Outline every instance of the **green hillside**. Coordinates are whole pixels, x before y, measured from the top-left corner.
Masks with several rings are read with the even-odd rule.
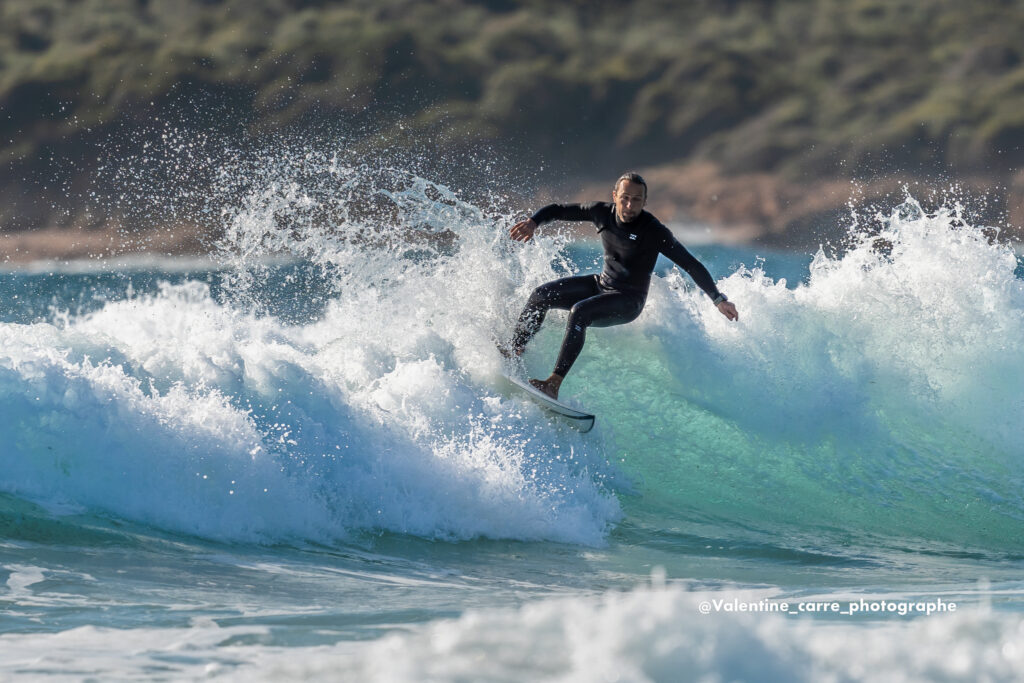
[[[740,0],[599,2],[358,0],[340,3],[293,0],[4,0],[0,10],[0,225],[6,231],[75,220],[72,198],[91,182],[97,144],[114,137],[127,155],[152,132],[154,120],[171,120],[236,136],[337,125],[355,137],[377,133],[396,145],[428,142],[439,154],[487,144],[529,165],[538,159],[552,178],[594,179],[626,168],[700,161],[714,163],[724,175],[766,172],[795,183],[824,178],[867,178],[895,173],[947,179],[979,175],[1010,188],[1024,157],[1024,9],[1015,1],[891,0]]]

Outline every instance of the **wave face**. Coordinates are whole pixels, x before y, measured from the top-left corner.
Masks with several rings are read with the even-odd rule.
[[[715,524],[718,535],[750,532],[799,538],[886,537],[904,543],[1024,552],[1021,447],[1024,374],[1024,292],[1015,255],[948,210],[926,215],[911,199],[884,219],[882,234],[862,239],[841,255],[816,254],[799,284],[767,276],[764,266],[732,268],[735,253],[723,248],[701,252],[739,307],[742,321],[730,325],[678,271],[656,277],[645,313],[632,325],[594,331],[564,390],[600,416],[596,431],[583,436],[552,422],[503,388],[494,341],[507,335],[531,288],[548,279],[593,268],[593,247],[569,248],[568,237],[553,230],[525,247],[507,241],[508,214],[485,202],[465,202],[448,188],[399,169],[367,169],[312,155],[273,167],[224,172],[218,192],[235,199],[226,211],[216,270],[121,292],[61,313],[40,313],[33,322],[0,322],[0,491],[36,501],[65,505],[215,539],[265,542],[324,541],[383,531],[442,539],[500,538],[600,545],[623,516],[622,499],[638,511]],[[554,313],[525,359],[533,372],[548,372],[562,333]],[[83,292],[67,293],[67,273],[41,278],[58,310],[81,304]]]
[[[767,278],[762,268],[741,268],[719,284],[741,307],[742,324],[730,325],[672,273],[655,290],[642,322],[603,349],[606,361],[625,345],[636,359],[629,386],[608,402],[627,402],[630,392],[648,397],[648,405],[632,414],[618,439],[629,460],[642,450],[648,493],[667,507],[813,538],[824,532],[889,537],[904,543],[1020,551],[1024,514],[1024,428],[1019,418],[1024,411],[1024,286],[1013,250],[991,243],[988,231],[968,226],[954,210],[926,215],[911,198],[879,220],[885,227],[876,235],[859,237],[841,256],[818,252],[797,286]]]

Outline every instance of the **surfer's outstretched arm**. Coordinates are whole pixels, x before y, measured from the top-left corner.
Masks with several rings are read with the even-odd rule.
[[[577,222],[586,221],[595,221],[594,210],[596,203],[590,204],[550,204],[538,210],[529,218],[515,224],[510,231],[510,236],[513,240],[525,242],[531,239],[539,225],[555,220],[573,221]]]
[[[661,252],[690,275],[694,281],[711,299],[720,312],[730,320],[734,321],[738,320],[738,312],[735,305],[731,302],[718,290],[714,280],[705,266],[680,243],[673,239],[669,247]]]

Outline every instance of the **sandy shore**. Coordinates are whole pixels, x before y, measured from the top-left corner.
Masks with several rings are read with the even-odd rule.
[[[208,250],[209,241],[198,226],[190,225],[177,226],[143,232],[126,233],[122,228],[114,226],[90,229],[74,228],[52,228],[6,233],[0,233],[0,264],[16,266],[41,261],[64,261],[106,259],[123,256],[150,254],[165,256],[191,256],[205,254]]]
[[[730,244],[759,244],[776,248],[805,248],[841,238],[853,221],[852,212],[864,215],[898,206],[909,193],[929,211],[960,196],[983,208],[976,224],[999,226],[1003,237],[1020,243],[1024,238],[1024,170],[1003,188],[987,178],[965,179],[952,188],[896,176],[880,178],[867,182],[827,179],[797,183],[769,174],[722,175],[716,166],[704,162],[640,169],[649,183],[649,209],[666,223],[706,226],[709,241]],[[101,259],[131,255],[189,256],[206,254],[214,240],[198,225],[180,224],[147,231],[127,231],[117,224],[91,228],[51,228],[0,233],[0,264],[15,266],[32,262]],[[606,199],[612,188],[606,184],[577,184],[547,189],[535,199],[536,206],[551,201]]]

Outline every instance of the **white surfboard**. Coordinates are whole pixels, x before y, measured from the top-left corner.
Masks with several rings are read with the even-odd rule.
[[[575,428],[582,432],[589,432],[593,427],[596,419],[594,415],[576,409],[548,396],[525,381],[513,376],[504,375],[505,379],[528,396],[532,400],[543,408],[564,418]]]

